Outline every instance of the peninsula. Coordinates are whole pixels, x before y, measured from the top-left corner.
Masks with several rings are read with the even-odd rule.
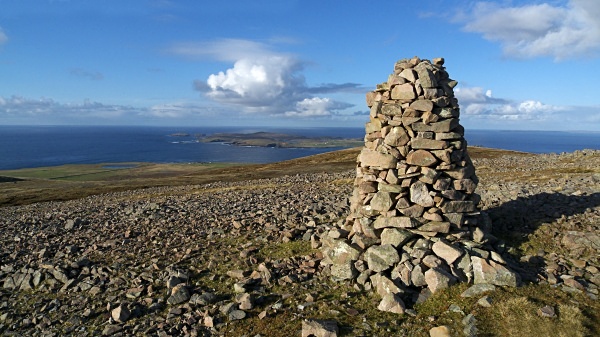
[[[357,147],[363,145],[363,140],[359,138],[321,137],[309,137],[303,136],[269,132],[257,132],[253,133],[219,133],[198,137],[198,141],[205,143],[222,143],[239,146],[271,147],[284,148],[344,148]]]

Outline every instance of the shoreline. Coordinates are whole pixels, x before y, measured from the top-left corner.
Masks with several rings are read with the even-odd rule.
[[[97,169],[104,168],[108,170],[118,170],[136,168],[151,165],[162,165],[175,166],[179,165],[183,166],[196,165],[249,165],[272,164],[280,162],[285,162],[315,156],[322,154],[348,150],[355,150],[359,151],[361,147],[346,147],[338,149],[333,149],[330,151],[303,157],[299,157],[285,160],[262,163],[246,162],[219,162],[215,161],[209,162],[151,162],[147,161],[133,162],[124,161],[120,162],[78,163],[67,163],[54,165],[31,167],[25,167],[13,169],[0,169],[0,176],[12,177],[20,177],[14,173],[34,171],[42,171],[63,168]],[[536,153],[514,150],[500,149],[474,145],[469,145],[468,148],[471,151],[489,151],[532,155],[548,155],[556,153]],[[240,145],[222,143],[222,145],[229,146],[236,146],[253,148],[262,146]],[[582,151],[586,151],[589,149],[577,150],[571,152]],[[289,149],[304,149],[302,148],[286,148]],[[114,168],[109,166],[115,166]]]

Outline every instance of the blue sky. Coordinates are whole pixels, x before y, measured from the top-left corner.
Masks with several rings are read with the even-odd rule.
[[[456,92],[461,108],[461,122],[465,127],[479,129],[578,130],[600,131],[600,99],[598,79],[600,72],[600,0],[538,1],[476,1],[454,0],[404,1],[272,0],[234,1],[96,0],[0,0],[0,125],[161,125],[184,126],[224,125],[281,126],[339,126],[362,127],[368,118],[364,94],[386,80],[397,60],[417,56],[427,59],[445,57],[448,74],[460,83]]]

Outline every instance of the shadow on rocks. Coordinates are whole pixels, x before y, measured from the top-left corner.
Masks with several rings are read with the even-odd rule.
[[[570,217],[583,214],[600,205],[600,193],[595,193],[583,195],[568,195],[560,193],[545,193],[545,192],[525,197],[520,197],[487,210],[493,224],[493,235],[505,242],[507,251],[520,260],[511,262],[511,267],[521,274],[524,281],[537,281],[539,274],[544,274],[545,262],[544,257],[548,252],[543,246],[532,256],[523,256],[521,250],[530,240],[530,234],[534,233],[541,225],[553,223],[548,234],[556,239],[556,245],[561,245],[561,240],[566,232],[571,231],[581,232],[583,236],[591,231],[600,231],[600,224],[596,221],[591,223],[596,223],[595,228],[590,228],[590,225],[583,224],[577,219],[570,219]],[[566,247],[573,250],[578,247]]]

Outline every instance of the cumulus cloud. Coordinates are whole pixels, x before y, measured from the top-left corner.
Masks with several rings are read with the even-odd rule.
[[[306,98],[296,103],[295,111],[286,111],[284,115],[288,117],[322,117],[335,115],[339,111],[353,106],[354,105],[341,102],[337,102],[328,98],[312,97],[314,98]]]
[[[514,120],[545,121],[555,119],[559,117],[559,113],[576,110],[574,107],[549,105],[535,100],[515,101],[499,98],[493,98],[491,90],[484,91],[484,89],[479,87],[460,87],[454,91],[461,107],[461,112],[464,117],[492,120]]]
[[[548,3],[542,3],[511,7],[502,6],[496,3],[486,2],[479,2],[467,13],[457,20],[464,22],[464,30],[482,34],[485,39],[500,42],[506,56],[520,58],[551,57],[557,60],[596,54],[600,49],[600,1],[594,0],[570,0],[566,6],[553,5]]]
[[[329,97],[320,97],[324,94],[352,93],[362,89],[360,85],[355,83],[329,83],[316,86],[308,86],[304,74],[305,63],[294,55],[275,51],[273,46],[262,42],[234,39],[224,39],[215,41],[196,43],[183,43],[172,46],[168,51],[178,55],[199,60],[210,59],[234,63],[230,68],[210,75],[206,80],[197,80],[193,83],[196,89],[212,100],[222,104],[232,106],[244,113],[262,113],[266,115],[279,115],[291,117],[306,117],[329,116],[336,114],[340,111],[354,105],[336,101]]]
[[[300,73],[301,65],[292,58],[279,55],[269,55],[254,59],[239,59],[231,68],[209,76],[206,82],[210,90],[206,94],[209,98],[222,103],[235,104],[248,107],[248,111],[269,111],[271,107],[284,106],[289,99],[295,99],[299,92],[292,90],[302,88],[304,79]]]

